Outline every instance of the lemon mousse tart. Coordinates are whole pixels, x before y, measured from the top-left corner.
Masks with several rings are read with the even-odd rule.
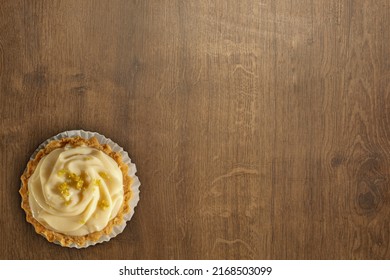
[[[122,162],[121,154],[115,152],[107,145],[101,145],[96,138],[84,139],[80,137],[74,137],[51,141],[30,160],[25,171],[22,176],[22,185],[20,192],[22,199],[22,207],[26,213],[26,218],[34,227],[37,233],[41,234],[48,240],[64,246],[69,246],[73,245],[82,246],[89,241],[97,241],[104,235],[109,235],[114,226],[125,222],[122,216],[130,211],[129,202],[131,195],[131,179],[128,175],[128,166]]]

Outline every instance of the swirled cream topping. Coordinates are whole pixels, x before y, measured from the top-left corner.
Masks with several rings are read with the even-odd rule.
[[[73,236],[80,236],[102,230],[117,214],[123,202],[123,178],[121,170],[115,160],[100,150],[85,146],[75,147],[66,146],[54,150],[40,160],[28,183],[29,199],[30,208],[35,219],[51,230]]]

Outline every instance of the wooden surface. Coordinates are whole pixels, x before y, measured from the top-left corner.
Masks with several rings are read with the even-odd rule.
[[[24,1],[6,0],[0,3],[0,140],[1,158],[0,178],[1,216],[0,258],[5,259],[329,259],[390,259],[390,46],[390,2],[386,0],[274,1]],[[62,131],[81,128],[102,133],[124,147],[137,165],[141,185],[141,199],[132,220],[121,235],[107,243],[83,250],[60,248],[36,234],[20,208],[19,179],[30,155],[42,141]]]

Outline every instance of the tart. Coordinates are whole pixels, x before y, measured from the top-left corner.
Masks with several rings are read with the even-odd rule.
[[[115,151],[107,144],[100,144],[96,137],[86,139],[79,136],[52,140],[42,147],[30,160],[21,178],[22,184],[20,192],[22,199],[22,207],[26,214],[26,220],[34,226],[36,232],[44,236],[48,241],[56,243],[66,247],[75,247],[80,248],[100,242],[103,238],[111,235],[116,226],[124,228],[126,221],[125,217],[131,210],[132,188],[133,180],[128,174],[128,165],[123,162],[121,153]]]

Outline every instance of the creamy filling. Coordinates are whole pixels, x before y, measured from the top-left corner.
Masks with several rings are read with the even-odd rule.
[[[51,230],[73,236],[80,236],[102,230],[117,214],[123,202],[123,179],[121,170],[115,160],[103,152],[86,146],[74,147],[68,146],[56,149],[41,159],[28,182],[29,202],[33,217],[43,225]]]

